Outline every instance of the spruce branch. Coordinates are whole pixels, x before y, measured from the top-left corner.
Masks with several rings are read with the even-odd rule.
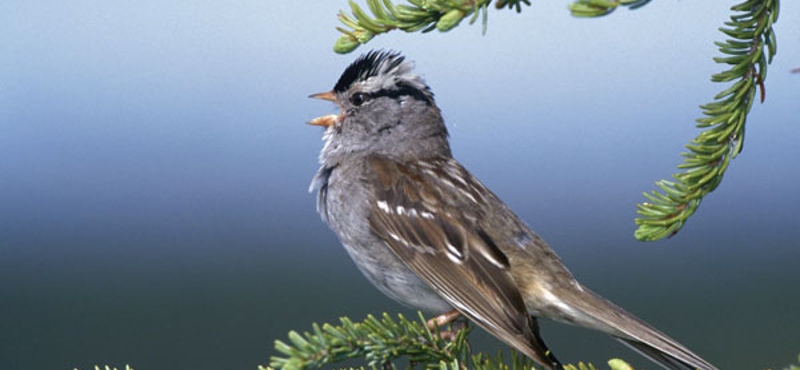
[[[397,29],[407,32],[415,32],[419,31],[426,33],[437,29],[443,33],[455,27],[464,19],[469,17],[469,23],[473,24],[481,17],[485,33],[488,16],[488,6],[493,0],[408,0],[409,4],[394,5],[391,0],[366,0],[371,16],[352,0],[349,0],[352,16],[343,11],[339,11],[338,18],[347,28],[336,27],[343,34],[334,45],[334,51],[342,54],[351,52],[361,45],[366,43],[376,35]],[[496,7],[501,8],[506,6],[510,8],[521,9],[520,3],[530,4],[528,0],[498,0]]]
[[[777,21],[779,12],[779,0],[746,0],[730,9],[735,13],[719,30],[730,38],[722,42],[715,42],[723,56],[714,58],[715,62],[732,66],[728,70],[712,75],[712,82],[735,82],[714,97],[713,102],[700,106],[705,117],[697,119],[697,128],[705,129],[685,147],[690,151],[682,153],[683,163],[677,167],[685,171],[673,175],[674,181],[662,180],[655,183],[659,189],[643,195],[650,201],[636,205],[641,216],[635,220],[638,227],[634,234],[640,241],[653,241],[676,234],[699,206],[704,196],[716,189],[730,163],[743,149],[746,118],[755,100],[765,101],[764,83],[767,73],[767,68],[776,52],[776,38],[772,26]]]
[[[733,13],[720,29],[728,38],[722,42],[715,42],[722,55],[713,59],[716,63],[730,65],[728,70],[712,75],[712,82],[733,83],[714,97],[712,102],[701,106],[704,117],[697,120],[697,127],[704,130],[686,146],[688,151],[681,154],[684,158],[678,168],[684,171],[672,176],[672,180],[661,180],[656,182],[657,189],[644,194],[648,201],[638,204],[635,222],[638,227],[634,234],[639,241],[654,241],[676,234],[699,206],[703,198],[718,187],[732,159],[740,153],[743,147],[746,118],[755,100],[764,101],[767,68],[776,52],[776,37],[772,26],[778,19],[780,0],[743,0],[740,4],[730,7]],[[408,0],[411,5],[395,5],[389,0],[366,0],[372,18],[351,0],[352,17],[341,11],[338,18],[350,29],[337,28],[343,33],[333,49],[339,53],[348,53],[377,35],[397,28],[408,32],[440,30],[447,31],[458,25],[463,18],[470,17],[471,24],[482,14],[484,32],[487,24],[488,7],[492,0]],[[609,14],[620,6],[636,9],[648,4],[651,0],[575,0],[569,7],[572,14],[578,17],[596,17]],[[521,10],[521,3],[529,4],[529,0],[496,0],[494,7]]]
[[[273,356],[268,367],[260,366],[259,370],[309,370],[332,366],[348,360],[363,358],[371,369],[393,369],[396,362],[404,358],[408,361],[409,367],[419,367],[432,370],[464,370],[469,368],[477,370],[533,370],[537,368],[533,362],[525,356],[512,351],[509,359],[500,354],[490,356],[482,353],[472,354],[468,342],[468,337],[471,329],[467,326],[455,332],[451,339],[444,339],[439,328],[429,329],[425,318],[419,313],[419,321],[412,321],[399,314],[396,319],[385,313],[379,319],[371,315],[361,322],[354,322],[347,318],[340,318],[340,325],[323,324],[322,326],[313,323],[312,331],[301,334],[294,331],[289,333],[289,344],[279,340],[275,342],[275,349],[286,357]],[[617,358],[609,361],[610,370],[634,370],[627,363]],[[565,365],[565,370],[597,370],[592,364],[577,363],[578,365]],[[447,330],[452,333],[453,327],[448,325]]]
[[[394,5],[391,0],[365,0],[370,13],[364,10],[353,0],[349,0],[351,15],[341,9],[337,17],[346,28],[336,27],[343,34],[334,45],[334,51],[343,54],[351,52],[377,35],[397,29],[407,32],[421,32],[426,33],[437,29],[442,32],[448,31],[459,25],[462,20],[469,17],[469,24],[475,23],[478,18],[482,19],[483,33],[487,32],[488,8],[493,0],[408,0],[408,4]],[[579,17],[595,17],[610,13],[620,5],[635,9],[647,4],[651,0],[576,0],[569,7],[572,14]],[[521,12],[522,4],[531,5],[530,0],[496,0],[494,6],[498,9],[508,8]]]

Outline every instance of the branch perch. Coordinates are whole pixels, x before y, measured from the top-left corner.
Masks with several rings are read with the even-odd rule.
[[[512,351],[510,358],[503,357],[502,353],[492,356],[482,353],[472,354],[467,339],[472,328],[467,327],[457,331],[452,340],[443,340],[438,326],[432,330],[428,328],[426,320],[420,312],[418,321],[411,321],[399,314],[396,319],[385,313],[379,319],[370,315],[363,322],[354,322],[347,318],[340,319],[340,325],[314,324],[311,331],[300,334],[294,331],[289,333],[289,344],[281,341],[275,341],[275,349],[286,357],[273,356],[268,367],[260,366],[258,370],[310,370],[333,366],[345,361],[360,358],[364,358],[371,369],[394,369],[396,364],[403,359],[407,360],[410,367],[420,366],[425,369],[436,370],[536,370],[535,364],[525,356]],[[619,359],[613,359],[608,362],[611,370],[634,370],[631,366]],[[598,370],[591,364],[585,364],[581,362],[576,365],[565,365],[565,370]],[[454,329],[448,324],[447,331]]]

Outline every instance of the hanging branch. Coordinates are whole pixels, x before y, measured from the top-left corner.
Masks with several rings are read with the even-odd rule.
[[[437,29],[443,33],[457,26],[464,19],[469,16],[471,25],[481,18],[484,34],[486,31],[489,6],[493,0],[408,0],[409,4],[394,5],[391,0],[366,0],[371,16],[352,0],[349,0],[352,16],[343,11],[339,11],[338,18],[347,28],[336,27],[343,35],[335,42],[334,51],[343,54],[351,52],[377,35],[397,29],[407,32],[421,32],[426,33]],[[610,13],[620,5],[636,9],[646,4],[651,0],[577,0],[568,7],[573,15],[581,17],[594,17]],[[521,12],[522,4],[530,5],[530,0],[495,0],[496,9],[508,8]]]
[[[474,23],[481,15],[484,33],[486,29],[488,13],[487,8],[491,0],[409,0],[410,5],[395,5],[389,0],[365,0],[373,16],[371,17],[352,0],[350,2],[352,17],[341,10],[337,18],[349,29],[336,27],[343,34],[334,45],[334,51],[338,53],[348,53],[354,50],[359,46],[366,43],[375,36],[396,29],[411,32],[419,31],[426,33],[436,29],[443,32],[448,31],[456,26],[466,17],[470,17],[470,24]],[[528,0],[498,0],[496,7],[513,7],[520,11],[520,1],[529,4]]]
[[[419,313],[419,321],[411,321],[399,314],[397,320],[384,313],[380,320],[370,314],[365,321],[356,323],[347,318],[340,319],[341,325],[325,324],[321,326],[314,324],[311,332],[300,334],[294,331],[289,333],[290,344],[279,341],[275,341],[275,349],[287,357],[273,356],[269,367],[260,366],[259,370],[309,370],[330,367],[352,359],[363,358],[371,369],[394,369],[397,362],[404,358],[408,361],[409,367],[419,366],[424,369],[455,370],[473,369],[478,370],[535,370],[535,364],[525,356],[515,352],[511,353],[510,360],[499,353],[493,357],[482,353],[472,354],[468,341],[469,327],[458,330],[450,339],[442,339],[442,332],[437,328],[430,330],[423,315]],[[610,370],[633,370],[631,366],[619,359],[613,359],[609,361]],[[576,366],[564,365],[565,370],[596,370],[594,365],[580,363]],[[453,327],[448,325],[447,330],[452,334]]]
[[[737,81],[714,97],[714,101],[700,107],[706,117],[697,119],[697,127],[705,129],[685,147],[690,151],[683,153],[683,163],[677,166],[685,171],[673,175],[674,181],[662,180],[655,183],[659,189],[643,195],[650,201],[637,205],[639,214],[643,216],[635,221],[638,226],[634,236],[641,241],[652,241],[676,234],[683,226],[687,218],[695,212],[704,197],[719,185],[731,159],[735,158],[743,148],[746,118],[755,100],[765,101],[765,83],[767,68],[776,52],[776,39],[772,26],[777,21],[779,12],[779,0],[747,0],[730,8],[735,13],[720,31],[730,37],[723,42],[715,42],[723,56],[714,58],[715,62],[732,66],[728,70],[711,76],[713,82]],[[756,89],[761,93],[756,96]]]
[[[676,234],[699,206],[704,196],[713,191],[720,183],[731,159],[736,157],[742,150],[747,115],[756,99],[763,101],[765,97],[764,83],[768,66],[776,52],[776,38],[772,26],[778,20],[779,0],[745,0],[731,9],[734,13],[720,30],[730,38],[722,42],[715,42],[723,56],[714,59],[717,63],[730,65],[730,69],[712,76],[712,81],[726,83],[737,81],[714,97],[714,101],[701,107],[705,117],[697,120],[697,128],[705,129],[685,147],[690,151],[681,154],[685,160],[677,167],[685,171],[673,175],[673,181],[663,180],[656,182],[658,189],[644,195],[649,201],[637,205],[639,216],[634,222],[639,226],[634,235],[639,241],[654,241]],[[492,0],[407,0],[413,5],[393,5],[391,0],[366,0],[373,18],[351,0],[352,17],[341,11],[338,18],[351,29],[336,28],[344,34],[336,43],[334,49],[337,53],[348,53],[378,34],[398,28],[407,32],[440,30],[447,31],[458,25],[461,20],[471,15],[471,24],[482,14],[484,32],[486,28],[488,6]],[[620,6],[636,9],[647,4],[651,0],[575,0],[569,7],[572,14],[578,17],[596,17],[609,14]],[[529,0],[497,0],[494,7],[521,10],[521,3],[529,4]],[[761,93],[756,97],[757,88]]]

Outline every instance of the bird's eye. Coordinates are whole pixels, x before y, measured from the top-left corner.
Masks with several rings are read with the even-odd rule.
[[[350,97],[350,101],[352,105],[358,106],[364,103],[369,98],[368,95],[358,92],[356,93],[355,93]]]

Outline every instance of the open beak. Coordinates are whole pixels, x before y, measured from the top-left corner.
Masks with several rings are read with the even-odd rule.
[[[312,98],[326,100],[333,102],[336,102],[336,97],[333,91],[329,91],[327,92],[319,93],[310,95],[309,98]]]
[[[332,114],[313,119],[307,123],[311,125],[327,127],[335,124],[339,119],[339,115]],[[333,91],[326,92],[314,94],[309,96],[309,98],[321,99],[333,102],[336,102],[336,97]]]

